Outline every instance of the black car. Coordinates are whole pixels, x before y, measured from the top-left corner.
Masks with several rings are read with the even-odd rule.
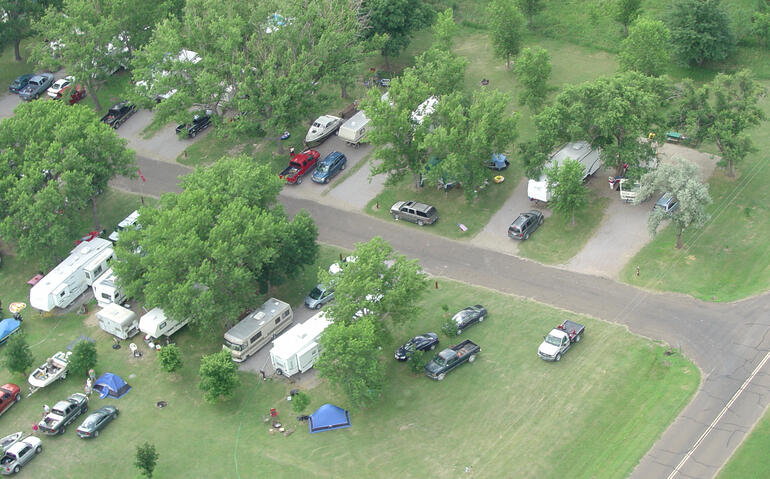
[[[119,410],[113,406],[104,406],[89,415],[77,429],[77,435],[83,439],[97,437],[102,429],[119,415]]]
[[[9,86],[9,91],[14,92],[12,93],[17,93],[25,87],[29,81],[34,75],[30,74],[25,74],[16,78]]]
[[[457,324],[457,335],[461,334],[466,328],[476,323],[481,322],[487,317],[487,310],[481,305],[476,305],[467,307],[455,314],[452,319]]]
[[[179,124],[176,128],[176,133],[179,134],[186,130],[187,132],[187,137],[190,138],[194,137],[201,131],[205,129],[210,126],[211,122],[211,115],[207,113],[202,113],[194,116],[191,124]]]
[[[131,116],[136,112],[136,107],[128,101],[123,101],[112,106],[108,111],[100,120],[115,129],[116,129],[126,121]]]
[[[396,350],[394,358],[400,361],[405,361],[409,359],[409,353],[416,351],[424,351],[433,350],[439,342],[437,334],[432,332],[431,332],[413,337]]]
[[[542,212],[533,209],[532,211],[521,213],[518,218],[512,222],[508,229],[508,236],[513,239],[525,240],[529,238],[532,233],[544,222],[544,216]]]

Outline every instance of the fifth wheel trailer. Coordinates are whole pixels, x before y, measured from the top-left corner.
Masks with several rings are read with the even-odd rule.
[[[321,351],[319,340],[322,333],[333,322],[325,317],[325,312],[321,311],[303,323],[296,325],[273,341],[273,347],[270,352],[271,362],[277,374],[289,377],[299,372],[305,372],[311,368],[320,355]]]
[[[592,175],[601,167],[600,150],[591,148],[590,144],[584,140],[576,142],[568,143],[552,154],[544,166],[544,170],[539,179],[529,179],[528,184],[527,193],[530,200],[536,200],[544,202],[548,202],[551,198],[552,193],[548,187],[548,182],[545,170],[561,164],[568,158],[578,161],[583,165],[583,179]]]

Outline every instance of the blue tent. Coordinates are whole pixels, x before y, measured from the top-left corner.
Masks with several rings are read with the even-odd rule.
[[[349,414],[346,410],[331,404],[325,404],[309,416],[309,429],[310,433],[342,428],[346,428],[351,426]]]
[[[498,171],[506,169],[510,164],[505,155],[500,153],[496,153],[492,155],[492,159],[490,163],[490,167]]]
[[[102,399],[108,396],[116,398],[120,398],[126,394],[131,388],[121,377],[108,372],[106,372],[96,380],[92,388],[99,393]]]
[[[9,336],[18,331],[21,324],[19,320],[12,318],[7,318],[0,321],[0,344],[4,343],[8,338]]]

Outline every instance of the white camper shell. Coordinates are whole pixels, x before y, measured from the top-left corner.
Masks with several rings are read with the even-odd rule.
[[[325,312],[321,311],[303,323],[294,326],[274,341],[270,354],[272,364],[277,374],[289,377],[297,373],[302,373],[310,369],[318,358],[321,352],[319,341],[322,332],[333,322],[325,317]]]
[[[156,307],[151,310],[142,316],[139,321],[139,329],[146,335],[146,339],[151,339],[156,340],[161,336],[165,336],[169,337],[184,326],[189,323],[189,318],[183,321],[179,321],[168,319],[162,309]]]
[[[81,243],[72,250],[70,255],[30,289],[30,305],[38,310],[49,312],[55,307],[66,308],[81,294],[86,291],[91,283],[87,281],[84,267],[95,259],[103,251],[109,250],[109,256],[112,256],[111,242],[105,239],[96,237],[89,241]]]
[[[288,327],[293,321],[293,312],[289,304],[275,298],[271,298],[258,309],[249,314],[224,334],[223,348],[231,352],[232,360],[236,362],[242,362],[255,353]]]
[[[345,141],[350,146],[358,147],[361,141],[365,136],[368,130],[369,120],[363,111],[359,111],[342,125],[338,131],[338,137]]]
[[[600,154],[600,149],[592,149],[589,143],[585,141],[579,141],[566,144],[550,156],[544,167],[544,171],[539,179],[529,179],[528,184],[527,193],[530,200],[535,200],[547,202],[551,199],[552,193],[549,189],[545,170],[549,169],[556,165],[560,165],[568,158],[578,161],[583,165],[584,169],[583,179],[592,175],[601,167]]]
[[[94,296],[99,306],[103,308],[112,303],[121,304],[127,299],[126,296],[117,284],[117,278],[111,267],[100,276],[97,279],[92,286]]]
[[[117,304],[113,303],[109,304],[96,314],[100,328],[106,332],[124,340],[132,337],[139,332],[137,316],[134,312]]]

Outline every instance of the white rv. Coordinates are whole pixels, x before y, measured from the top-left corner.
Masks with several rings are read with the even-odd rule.
[[[57,307],[64,308],[68,306],[81,294],[88,289],[89,283],[86,278],[84,267],[95,259],[103,251],[108,250],[112,252],[110,241],[97,237],[89,241],[81,243],[72,250],[70,255],[30,289],[30,305],[39,310],[48,312]]]
[[[411,117],[412,122],[418,124],[423,124],[424,118],[432,114],[435,110],[436,106],[438,102],[438,97],[432,96],[422,103],[412,112]]]
[[[348,144],[352,146],[357,147],[365,136],[368,129],[369,120],[363,111],[359,111],[341,126],[338,131],[338,137],[345,141]]]
[[[90,261],[83,267],[83,269],[87,285],[90,286],[108,269],[108,263],[114,256],[114,251],[112,248],[108,248],[101,251]]]
[[[117,278],[112,269],[113,268],[109,268],[92,284],[93,294],[99,306],[103,308],[112,303],[119,304],[123,303],[126,299],[126,296],[117,284]]]
[[[106,332],[124,340],[132,337],[139,332],[136,314],[132,311],[117,304],[113,303],[109,304],[96,314],[100,328]]]
[[[121,221],[119,223],[115,231],[112,232],[107,238],[114,243],[118,241],[120,231],[121,231],[136,224],[138,220],[139,216],[139,211],[135,210],[125,218]]]
[[[259,350],[293,323],[293,312],[289,304],[275,298],[271,298],[258,309],[250,313],[225,333],[223,347],[231,352],[232,360],[236,362],[242,362]]]
[[[156,307],[151,310],[142,316],[139,321],[139,329],[148,337],[145,339],[152,339],[156,340],[163,335],[169,337],[184,326],[189,323],[189,318],[183,321],[179,321],[168,319],[162,309]]]
[[[530,200],[536,200],[544,202],[548,202],[551,198],[552,193],[549,189],[545,170],[549,169],[556,165],[560,165],[568,158],[578,161],[584,166],[584,179],[593,174],[601,167],[600,153],[600,149],[592,149],[589,143],[584,141],[580,141],[566,144],[550,156],[544,167],[543,172],[539,179],[529,179],[528,184],[527,193]]]
[[[321,353],[319,341],[322,332],[333,322],[325,317],[325,312],[321,311],[303,323],[293,327],[273,341],[273,347],[270,352],[271,362],[277,374],[289,377],[299,372],[303,373],[311,368]]]

